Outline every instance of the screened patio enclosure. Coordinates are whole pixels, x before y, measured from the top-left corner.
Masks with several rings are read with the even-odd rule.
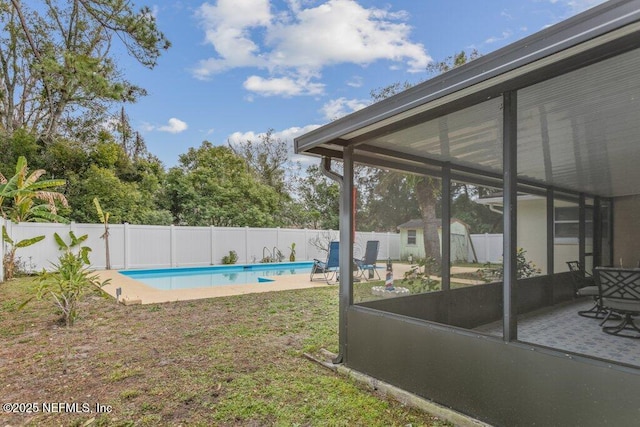
[[[599,265],[639,266],[640,256],[640,73],[640,0],[609,1],[561,23],[295,139],[295,151],[321,157],[326,173],[341,183],[340,241],[352,244],[340,244],[340,356],[335,361],[495,425],[635,425],[640,417],[640,340],[615,337],[628,354],[617,360],[585,347],[607,346],[594,328],[584,347],[567,349],[560,343],[536,342],[520,332],[531,313],[565,307],[576,299],[565,261],[578,260],[590,268]],[[451,183],[460,182],[500,189],[503,214],[503,275],[502,281],[453,289],[450,269],[442,268],[440,290],[354,304],[352,274],[353,163],[439,178],[442,201],[442,266],[450,265]],[[540,275],[525,280],[517,277],[517,251],[522,245],[545,261]],[[342,177],[331,170],[334,158],[344,163]],[[539,202],[535,215],[526,212],[534,198]],[[575,251],[567,252],[566,239],[575,239]],[[575,211],[575,222],[560,216]]]

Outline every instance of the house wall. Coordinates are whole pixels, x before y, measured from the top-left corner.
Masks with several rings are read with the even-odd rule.
[[[523,248],[526,252],[525,256],[527,260],[532,261],[536,267],[540,269],[543,274],[547,274],[547,247],[546,200],[542,199],[537,199],[533,200],[524,200],[518,201],[517,231],[518,241],[518,247]]]
[[[640,195],[633,195],[635,196],[622,197],[614,199],[613,238],[614,243],[613,250],[614,254],[613,259],[613,264],[617,266],[621,264],[625,267],[637,267],[640,260],[640,228],[640,220],[638,220],[638,212],[640,212]]]

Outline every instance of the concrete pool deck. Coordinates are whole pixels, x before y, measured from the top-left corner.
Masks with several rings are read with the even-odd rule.
[[[148,304],[190,300],[257,293],[319,287],[327,287],[326,282],[318,280],[309,281],[309,274],[304,274],[272,277],[275,281],[250,284],[226,285],[199,288],[166,290],[158,290],[122,274],[115,270],[103,270],[97,272],[102,280],[111,279],[110,283],[101,288],[116,299],[116,289],[121,287],[120,301],[126,305],[135,304]]]
[[[117,287],[122,289],[119,301],[126,305],[139,304],[149,304],[210,298],[277,291],[323,287],[328,286],[321,275],[316,275],[314,281],[309,281],[309,274],[284,275],[267,277],[275,280],[271,282],[265,282],[250,284],[226,285],[198,288],[167,290],[159,290],[119,273],[117,270],[100,270],[96,272],[102,281],[110,279],[109,283],[101,288],[115,299]],[[394,267],[394,281],[402,278],[410,266],[397,263]],[[384,280],[384,269],[379,274]],[[338,285],[334,280],[330,285]]]

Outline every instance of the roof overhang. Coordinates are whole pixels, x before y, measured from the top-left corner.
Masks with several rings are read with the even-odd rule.
[[[629,126],[614,142],[617,151],[628,151],[628,144],[640,144],[640,133],[636,127],[640,121],[640,81],[635,72],[640,63],[640,0],[613,0],[542,31],[301,136],[295,139],[295,152],[340,159],[345,146],[354,147],[354,160],[361,163],[418,173],[437,175],[442,165],[449,164],[463,180],[465,174],[481,173],[489,182],[501,179],[501,95],[508,91],[523,91],[518,109],[528,115],[519,116],[519,140],[528,145],[519,150],[519,175],[523,182],[546,187],[567,182],[565,189],[609,196],[628,194],[634,189],[620,187],[614,178],[604,186],[602,176],[587,177],[587,166],[608,161],[607,167],[615,169],[618,161],[609,152],[604,160],[594,147],[606,143],[607,136],[595,131],[613,126]],[[612,104],[611,113],[595,114],[601,120],[608,120],[607,125],[595,126],[592,115],[576,108],[601,95],[591,88],[603,86],[603,102]],[[570,145],[576,157],[582,146],[582,156],[570,159],[554,155],[560,148]],[[559,89],[572,85],[570,95],[560,98]],[[572,104],[557,106],[574,94],[578,94]],[[573,176],[563,175],[570,163],[574,164]],[[608,81],[633,87],[604,87]],[[520,163],[520,151],[533,153]],[[545,142],[551,151],[543,156],[540,152]],[[607,111],[607,105],[593,105]]]

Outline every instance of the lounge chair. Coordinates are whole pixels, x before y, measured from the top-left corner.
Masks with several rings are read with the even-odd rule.
[[[365,272],[368,272],[368,278],[373,280],[374,276],[374,272],[377,276],[380,281],[381,278],[376,268],[376,264],[379,251],[379,241],[375,241],[367,241],[366,245],[365,254],[363,259],[355,259],[354,262],[357,267],[359,272],[359,276],[366,279]]]
[[[313,281],[314,275],[317,274],[323,274],[324,279],[327,283],[334,278],[337,278],[339,266],[339,241],[332,241],[329,245],[329,249],[326,262],[315,259],[312,268],[310,276],[310,280]]]
[[[567,264],[572,275],[575,294],[579,297],[588,296],[593,298],[594,302],[593,307],[588,310],[578,311],[579,316],[594,318],[603,318],[607,313],[607,311],[603,309],[600,300],[598,286],[595,284],[593,276],[587,272],[579,261],[569,261]]]

